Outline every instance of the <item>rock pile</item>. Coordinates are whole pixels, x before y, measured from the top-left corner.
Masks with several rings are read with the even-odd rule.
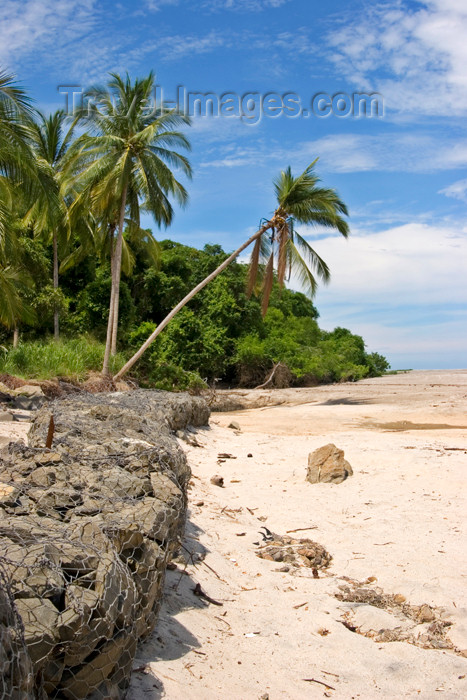
[[[209,411],[203,399],[142,390],[124,394],[78,394],[42,407],[29,434],[29,447],[13,442],[0,453],[0,561],[8,580],[5,594],[10,593],[21,616],[28,655],[24,668],[31,662],[37,698],[103,699],[125,697],[137,641],[151,633],[159,608],[166,565],[184,527],[189,466],[170,432],[208,423]],[[25,681],[18,678],[11,674],[9,698],[32,698],[24,689]],[[3,624],[8,626],[8,609],[0,599],[0,641],[5,655]],[[52,449],[44,448],[52,414],[55,421]]]
[[[282,536],[275,533],[271,533],[271,537],[267,544],[260,546],[256,551],[256,555],[260,558],[276,562],[282,562],[296,568],[300,566],[315,569],[326,569],[331,563],[332,557],[322,545],[307,538],[294,538],[287,536]]]

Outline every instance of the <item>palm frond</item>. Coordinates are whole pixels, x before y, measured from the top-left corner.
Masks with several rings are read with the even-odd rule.
[[[4,267],[0,265],[0,323],[9,328],[13,328],[21,321],[32,322],[34,318],[34,313],[23,300],[21,293],[27,286],[30,286],[30,279],[24,272],[11,266]]]
[[[257,280],[261,247],[261,237],[256,239],[250,259],[248,271],[247,282],[247,297],[249,298],[251,295],[255,286]]]
[[[321,280],[325,284],[329,283],[331,277],[329,267],[325,262],[311,246],[298,232],[294,231],[293,233],[292,242],[296,248],[304,262]]]

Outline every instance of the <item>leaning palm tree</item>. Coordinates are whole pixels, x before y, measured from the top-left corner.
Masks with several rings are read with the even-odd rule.
[[[77,115],[77,119],[84,123],[88,131],[75,144],[76,159],[74,165],[78,170],[84,197],[89,195],[94,208],[107,212],[103,220],[108,227],[111,243],[111,270],[112,282],[103,373],[108,375],[110,354],[116,353],[120,280],[122,265],[123,233],[126,211],[138,227],[141,203],[153,216],[157,224],[166,226],[171,223],[174,213],[169,197],[173,197],[182,206],[186,204],[188,197],[186,190],[173,174],[171,167],[179,168],[186,176],[191,177],[191,167],[186,157],[174,149],[189,149],[190,145],[185,135],[177,129],[189,123],[189,119],[174,110],[166,110],[163,105],[150,109],[154,84],[154,73],[143,79],[137,79],[132,83],[127,73],[126,80],[112,72],[107,88],[97,87],[87,91],[88,107]]]
[[[299,176],[294,177],[289,166],[274,182],[277,204],[274,214],[262,223],[261,227],[235,251],[213,272],[192,290],[166,317],[133,356],[115,376],[116,381],[130,369],[176,314],[202,289],[228,266],[241,252],[254,243],[249,272],[248,291],[250,293],[260,286],[263,298],[262,311],[266,313],[274,277],[274,268],[277,267],[277,276],[280,286],[284,284],[287,271],[294,271],[306,292],[313,297],[317,287],[316,276],[326,283],[330,281],[330,273],[326,264],[304,238],[295,230],[295,223],[336,229],[346,238],[349,233],[348,224],[343,217],[348,215],[347,208],[334,189],[324,188],[319,185],[320,181],[314,170],[317,159]],[[262,258],[267,263],[261,266]]]
[[[45,235],[52,243],[53,253],[53,285],[54,291],[58,290],[59,284],[59,243],[63,245],[69,237],[70,228],[69,224],[68,207],[71,201],[71,197],[67,159],[67,153],[73,138],[74,125],[66,125],[67,116],[63,110],[59,110],[47,117],[38,111],[37,121],[32,123],[32,141],[38,163],[41,167],[43,187],[26,217],[26,221],[33,223],[35,231],[39,234]],[[59,313],[58,306],[55,302],[54,315],[54,340],[59,341]]]

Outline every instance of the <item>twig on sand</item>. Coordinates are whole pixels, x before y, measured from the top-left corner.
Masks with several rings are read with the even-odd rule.
[[[181,547],[186,551],[189,556],[191,560],[192,565],[196,567],[196,562],[194,561],[193,552],[190,551],[186,546],[181,543]],[[185,567],[186,569],[186,566]]]
[[[202,562],[209,570],[215,574],[217,578],[225,583],[227,582],[212,568],[212,567],[203,560]]]
[[[396,544],[394,542],[390,541],[391,542],[379,543],[373,543],[375,547],[376,546],[384,546],[392,544]]]
[[[208,602],[217,606],[223,606],[222,602],[217,601],[209,596],[202,590],[201,586],[198,582],[192,590],[194,594],[198,597],[200,597]]]
[[[228,626],[229,629],[231,629],[231,625],[224,619],[218,616],[215,616],[215,620],[216,619],[224,623]]]
[[[286,533],[288,534],[297,532],[302,531],[310,530],[314,529],[318,529],[318,526],[308,526],[310,527],[295,528],[297,529],[287,530]]]
[[[309,682],[313,682],[324,686],[328,689],[335,690],[335,688],[326,683],[313,678],[307,679],[309,678],[302,679],[302,681]]]

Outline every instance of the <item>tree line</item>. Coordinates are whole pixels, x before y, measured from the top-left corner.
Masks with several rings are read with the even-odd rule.
[[[199,252],[168,241],[158,244],[151,231],[140,228],[140,212],[150,213],[159,228],[171,225],[175,205],[185,206],[189,200],[185,184],[193,174],[189,160],[188,117],[163,105],[149,108],[154,88],[154,74],[132,81],[128,75],[110,74],[107,85],[93,87],[85,93],[85,105],[71,118],[61,110],[46,116],[33,108],[32,101],[11,75],[0,71],[0,322],[3,347],[24,341],[44,338],[50,332],[57,343],[62,331],[68,339],[89,332],[104,344],[101,372],[108,375],[118,350],[123,350],[127,362],[117,368],[116,379],[129,370],[156,384],[184,385],[199,376],[252,384],[279,362],[288,367],[293,381],[337,379],[340,371],[319,368],[318,345],[327,340],[316,324],[316,311],[305,295],[291,292],[284,285],[293,273],[310,298],[315,292],[318,279],[327,282],[331,274],[326,264],[297,229],[298,223],[323,226],[348,236],[347,209],[335,190],[321,186],[313,163],[296,177],[288,167],[274,180],[275,206],[273,214],[262,221],[260,228],[229,256],[216,245]],[[354,372],[354,376],[382,372],[381,362],[371,363],[361,340],[360,356],[348,343],[349,330],[339,336],[354,364],[367,369]],[[233,263],[240,253],[252,245],[250,265]],[[279,342],[280,328],[296,328]],[[307,362],[292,358],[306,349]],[[307,307],[305,315],[291,308]]]

